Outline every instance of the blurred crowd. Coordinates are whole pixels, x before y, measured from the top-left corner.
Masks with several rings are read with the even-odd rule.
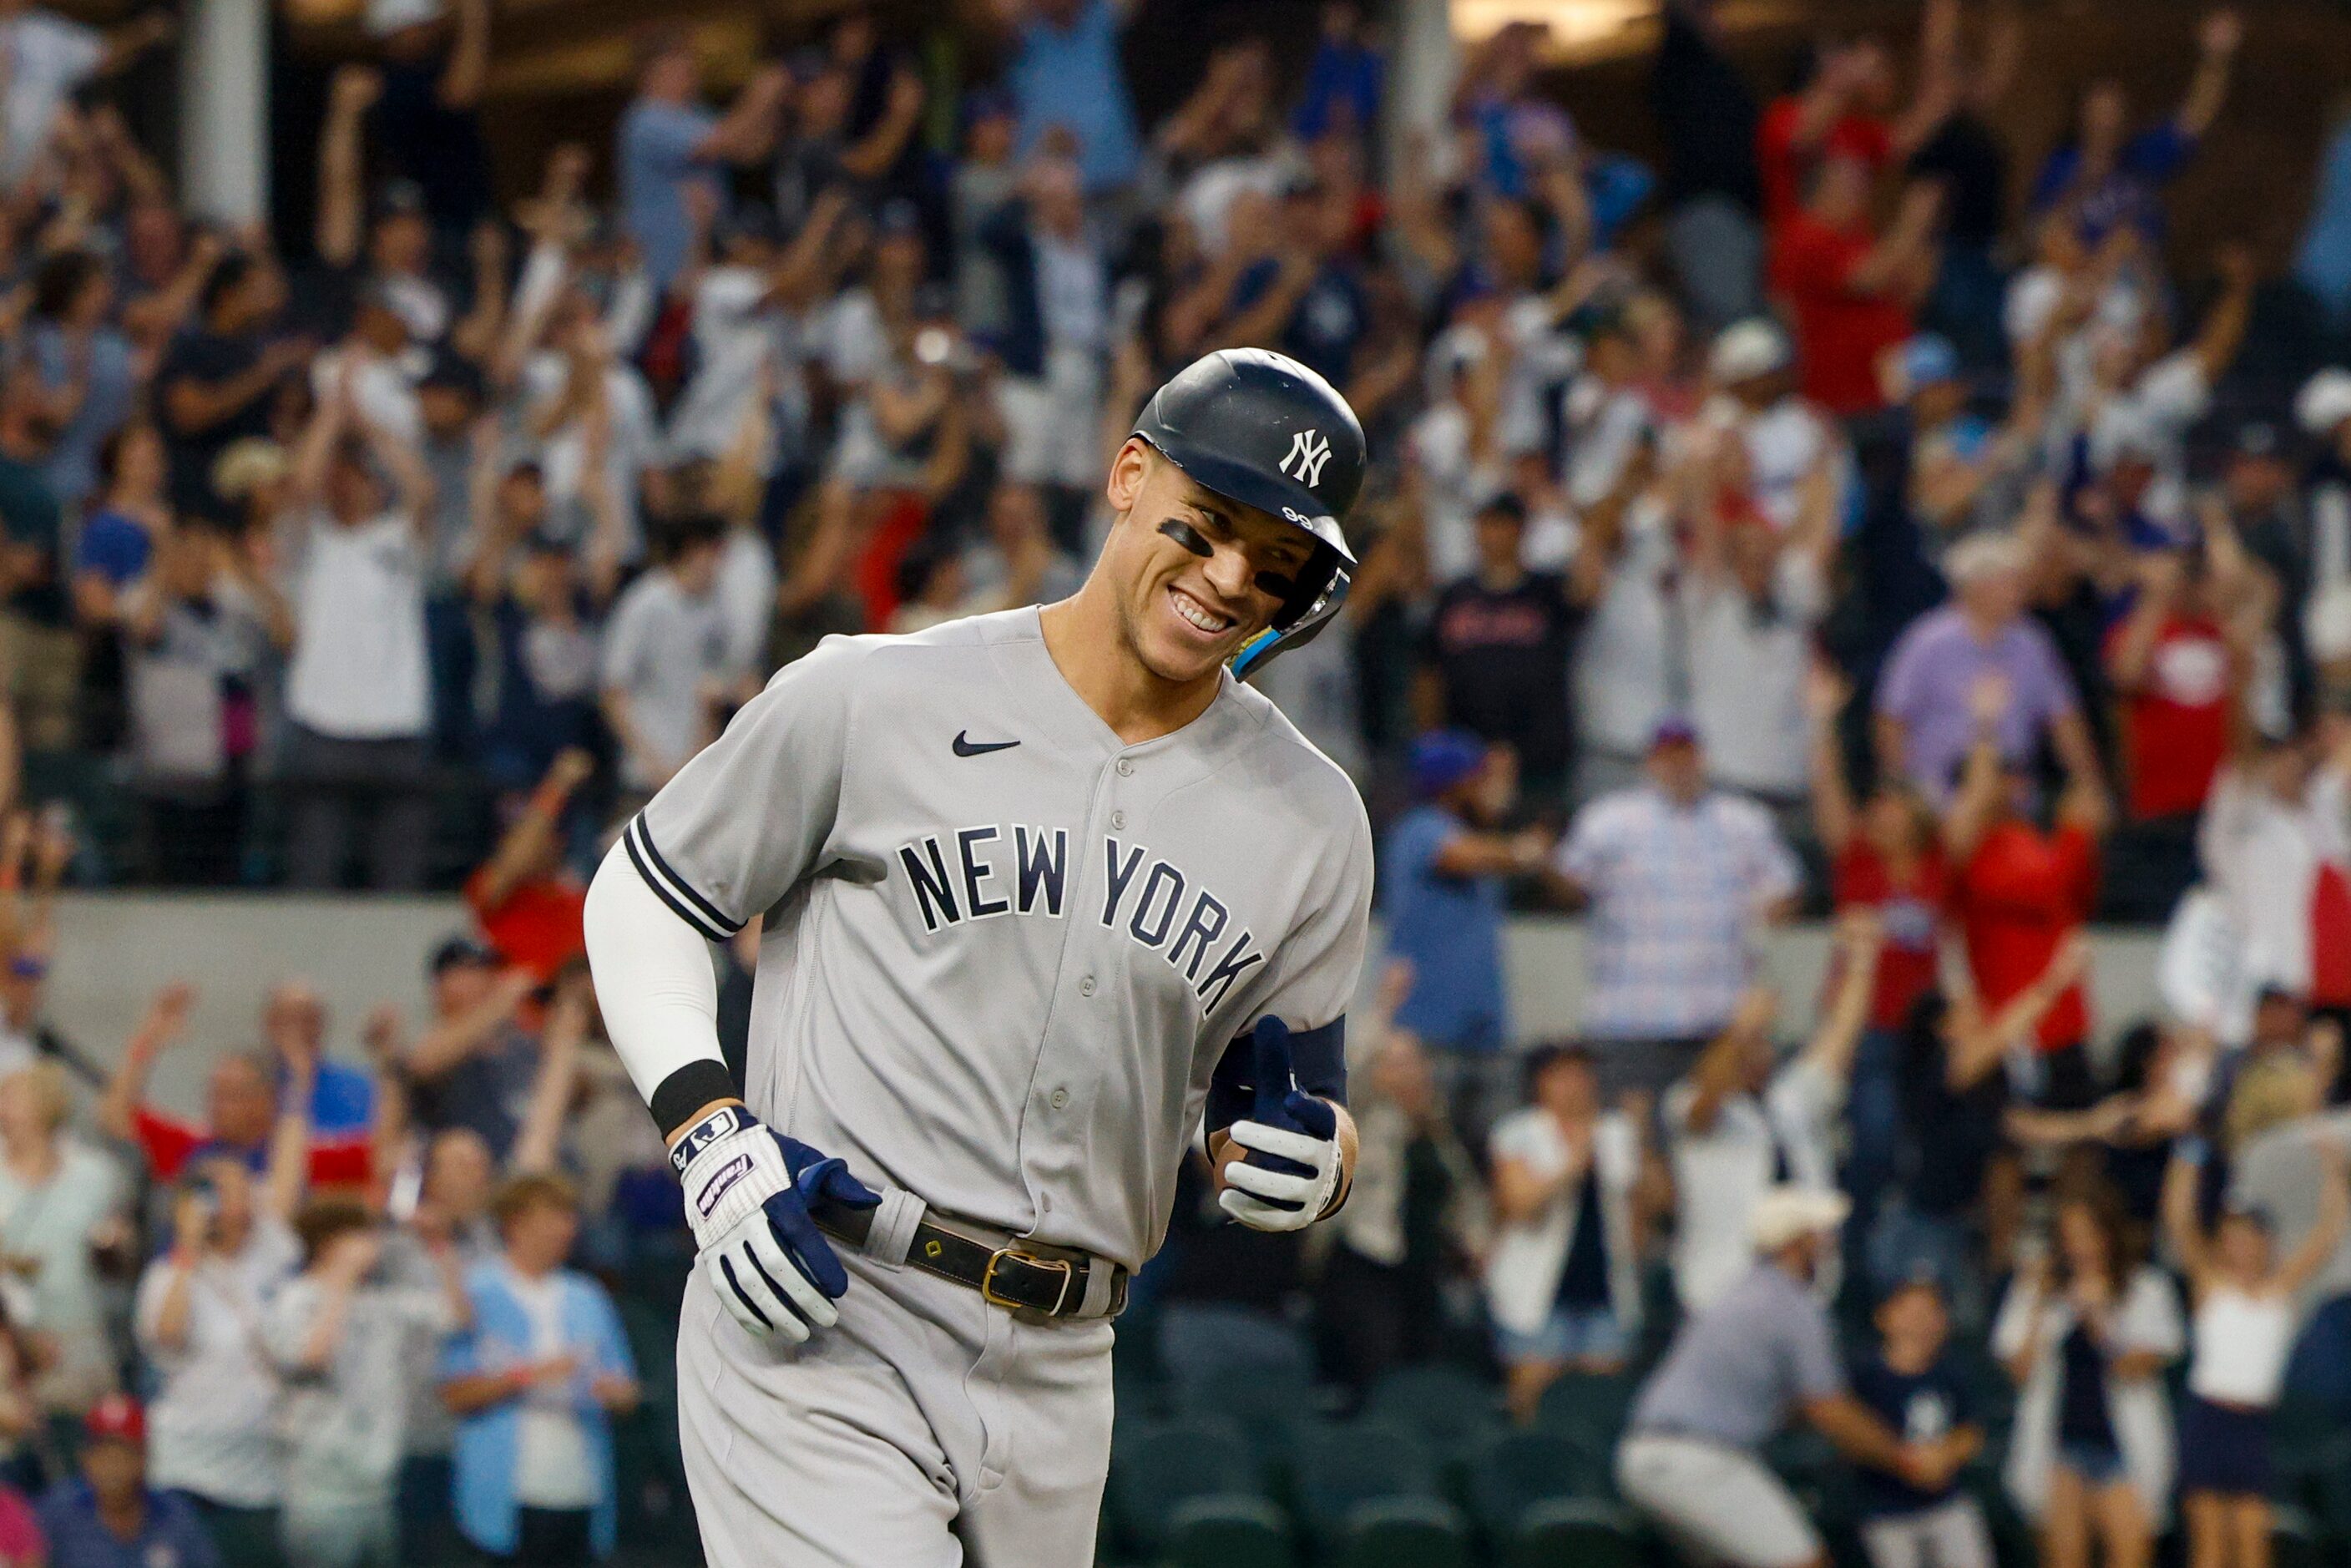
[[[1114,0],[995,0],[969,81],[867,5],[839,6],[718,94],[686,34],[648,29],[610,138],[554,147],[527,197],[500,202],[489,173],[489,0],[370,0],[365,56],[334,68],[318,129],[311,233],[199,223],[128,128],[111,82],[172,36],[161,18],[99,32],[14,0],[0,17],[0,751],[6,966],[0,1003],[0,1563],[384,1563],[451,1552],[569,1564],[682,1519],[657,1403],[683,1242],[657,1141],[603,1041],[580,958],[580,886],[612,822],[667,780],[768,675],[824,638],[1052,601],[1081,581],[1102,524],[1102,470],[1158,381],[1215,347],[1274,346],[1322,372],[1362,414],[1374,457],[1345,612],[1263,680],[1373,806],[1387,953],[1381,1016],[1352,1031],[1365,1159],[1348,1208],[1306,1252],[1217,1226],[1193,1183],[1121,1339],[1128,1409],[1179,1416],[1215,1367],[1293,1362],[1350,1415],[1405,1367],[1457,1362],[1490,1375],[1510,1422],[1614,1412],[1579,1442],[1622,1457],[1585,1481],[1695,1553],[1783,1565],[1819,1547],[1774,1444],[1795,1419],[1847,1457],[1854,1537],[1877,1568],[1973,1568],[2011,1516],[2051,1568],[2138,1568],[2177,1513],[2196,1568],[2264,1568],[2275,1496],[2324,1503],[2269,1438],[2282,1401],[2351,1427],[2351,1251],[2342,1245],[2351,984],[2351,121],[2333,135],[2293,257],[2182,246],[2165,193],[2233,103],[2238,16],[2151,15],[2178,54],[2161,102],[2089,79],[2057,146],[2018,145],[2003,111],[2034,68],[2008,8],[1927,0],[1898,31],[1814,39],[1784,83],[1753,78],[1708,0],[1667,0],[1650,77],[1661,157],[1646,163],[1587,141],[1523,24],[1469,47],[1437,132],[1385,135],[1390,59],[1364,7],[1332,3],[1299,58],[1236,31],[1155,124],[1130,94]],[[331,1060],[317,992],[273,990],[250,1053],[220,1054],[196,1124],[145,1102],[193,998],[169,988],[127,1043],[68,1041],[43,1017],[62,883],[462,889],[475,925],[429,956],[425,1020],[363,1019],[364,1066]],[[1509,1008],[1509,913],[1583,912],[1579,1037],[1530,1051]],[[2164,926],[2155,1016],[2095,1016],[2091,918]],[[1830,978],[1789,1040],[1761,956],[1792,915],[1834,912]],[[722,1007],[740,1051],[749,969],[724,954]]]

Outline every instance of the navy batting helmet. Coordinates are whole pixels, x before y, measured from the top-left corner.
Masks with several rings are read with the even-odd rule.
[[[1255,348],[1213,351],[1164,383],[1143,411],[1133,434],[1144,439],[1205,488],[1299,527],[1315,541],[1313,555],[1268,630],[1250,642],[1231,662],[1236,674],[1246,679],[1281,651],[1310,641],[1344,601],[1353,560],[1340,523],[1360,489],[1366,464],[1366,445],[1360,423],[1343,396],[1316,372],[1286,356]]]

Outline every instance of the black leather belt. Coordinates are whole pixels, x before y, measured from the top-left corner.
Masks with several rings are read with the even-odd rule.
[[[926,1215],[916,1224],[904,1262],[936,1276],[977,1291],[991,1304],[1055,1319],[1081,1317],[1092,1259],[1085,1254],[1011,1239],[999,1242],[979,1239],[937,1222]],[[862,1249],[877,1210],[820,1202],[811,1212],[820,1230]],[[1103,1262],[1112,1270],[1109,1301],[1096,1316],[1105,1320],[1117,1316],[1125,1307],[1130,1274],[1123,1266]]]

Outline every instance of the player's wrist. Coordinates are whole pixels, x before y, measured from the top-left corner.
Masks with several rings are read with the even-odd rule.
[[[695,1156],[719,1139],[759,1124],[739,1099],[726,1098],[710,1102],[697,1108],[667,1135],[669,1156],[674,1168],[683,1176]]]

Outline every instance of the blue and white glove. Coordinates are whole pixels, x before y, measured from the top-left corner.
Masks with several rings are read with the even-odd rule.
[[[1330,1206],[1343,1176],[1336,1113],[1330,1103],[1306,1092],[1296,1083],[1287,1025],[1271,1016],[1259,1020],[1253,1032],[1252,1114],[1225,1129],[1238,1154],[1222,1166],[1226,1185],[1217,1200],[1226,1213],[1241,1223],[1262,1231],[1298,1231],[1316,1222]]]
[[[810,1205],[820,1198],[855,1207],[876,1207],[882,1199],[848,1173],[845,1164],[767,1128],[743,1106],[723,1106],[704,1116],[673,1146],[670,1156],[683,1181],[686,1217],[697,1243],[697,1262],[726,1308],[748,1333],[799,1343],[838,1320],[834,1302],[849,1287],[845,1269],[810,1214]]]

